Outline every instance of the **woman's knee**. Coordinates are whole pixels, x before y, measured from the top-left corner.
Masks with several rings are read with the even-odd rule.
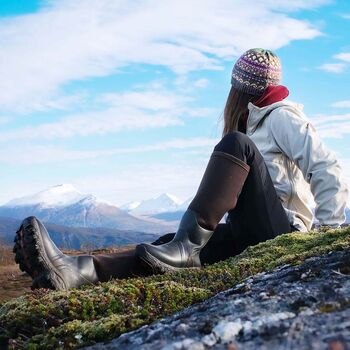
[[[223,152],[228,153],[234,156],[240,156],[241,159],[242,154],[246,148],[245,146],[251,142],[250,138],[245,134],[241,132],[237,131],[233,131],[233,132],[226,134],[215,147],[214,150],[215,151]]]

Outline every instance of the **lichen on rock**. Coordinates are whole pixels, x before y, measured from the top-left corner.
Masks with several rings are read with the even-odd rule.
[[[350,265],[350,249],[343,250],[307,259],[300,265],[286,265],[267,273],[259,273],[228,290],[220,293],[204,301],[138,330],[126,333],[110,342],[99,343],[85,349],[87,350],[132,350],[138,348],[145,350],[192,350],[197,349],[274,350],[287,349],[314,350],[347,349],[350,342],[350,275],[341,271]]]
[[[316,232],[302,233],[298,232],[281,235],[272,240],[250,247],[239,255],[222,262],[199,269],[187,269],[169,274],[123,280],[114,280],[92,286],[88,285],[65,292],[40,289],[8,302],[0,308],[0,345],[8,344],[12,348],[44,349],[76,348],[110,339],[183,309],[191,305],[204,300],[241,282],[250,276],[287,264],[297,265],[311,257],[350,247],[350,227],[341,229],[329,230],[323,233]]]

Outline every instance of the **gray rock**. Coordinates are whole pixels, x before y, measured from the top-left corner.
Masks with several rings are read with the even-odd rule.
[[[318,349],[350,349],[350,277],[349,273],[350,259],[350,251],[346,250],[308,259],[305,263],[299,266],[285,265],[270,273],[261,273],[248,279],[244,282],[203,302],[188,308],[174,315],[119,337],[107,343],[101,343],[85,348],[90,350],[111,349],[174,350],[237,349],[252,350],[297,349],[301,350]]]

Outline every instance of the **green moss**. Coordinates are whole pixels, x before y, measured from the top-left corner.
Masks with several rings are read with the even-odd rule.
[[[99,341],[109,339],[182,309],[192,304],[203,300],[221,291],[231,287],[235,284],[252,275],[264,271],[268,271],[283,264],[297,264],[310,257],[350,247],[350,227],[344,229],[330,230],[323,233],[310,232],[286,234],[247,249],[241,254],[222,262],[199,269],[185,269],[176,273],[124,280],[115,280],[93,286],[88,285],[65,292],[40,289],[13,300],[3,305],[0,310],[0,340],[8,338],[27,349],[44,349],[76,348]]]

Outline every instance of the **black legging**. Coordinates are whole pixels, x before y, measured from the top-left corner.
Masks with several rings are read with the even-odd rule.
[[[219,224],[210,240],[202,250],[200,256],[202,263],[213,263],[217,261],[222,260],[239,253],[249,246],[275,237],[280,234],[295,231],[297,229],[290,225],[285,211],[278,197],[271,178],[263,158],[253,141],[245,134],[237,131],[226,135],[222,139],[216,146],[214,150],[228,153],[242,160],[250,166],[250,170],[247,178],[238,199],[236,207],[228,213],[226,224]],[[174,234],[168,234],[157,240],[154,244],[160,244],[171,240]]]
[[[209,264],[226,259],[239,253],[249,246],[275,237],[283,233],[297,231],[289,222],[275,189],[267,168],[262,156],[252,140],[245,134],[237,131],[224,136],[213,150],[228,153],[247,163],[250,167],[250,171],[239,196],[236,207],[228,213],[226,223],[218,225],[209,241],[200,253],[201,264]],[[124,253],[102,254],[94,256],[95,263],[100,281],[105,281],[112,277],[119,278],[124,278],[136,275],[146,275],[150,273],[139,262],[134,254],[136,248],[129,248]],[[171,241],[176,233],[169,233],[161,237],[152,244],[159,245]]]

